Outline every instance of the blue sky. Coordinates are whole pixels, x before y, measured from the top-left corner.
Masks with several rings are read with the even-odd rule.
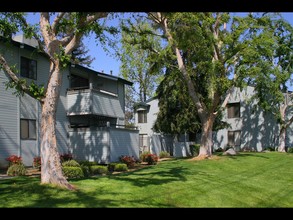
[[[84,38],[84,43],[87,47],[89,50],[89,55],[94,58],[94,60],[91,65],[90,68],[95,70],[98,71],[102,71],[105,73],[110,74],[110,71],[112,71],[114,76],[118,76],[119,72],[120,62],[116,59],[105,52],[101,47],[96,45],[95,41],[94,36],[92,36],[85,39]],[[293,27],[293,12],[285,12],[281,14],[283,15],[283,16]],[[38,21],[39,17],[37,16],[38,17],[31,15],[29,17],[29,21],[33,23],[39,22]],[[111,24],[118,24],[118,20],[114,21],[111,21]]]

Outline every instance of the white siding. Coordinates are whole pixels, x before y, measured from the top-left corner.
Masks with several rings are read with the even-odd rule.
[[[69,151],[74,155],[74,159],[81,161],[95,161],[99,163],[109,163],[109,133],[106,128],[92,129],[87,128],[85,129],[80,129],[69,131]]]
[[[136,130],[131,130],[115,128],[110,128],[110,153],[111,151],[110,157],[110,161],[112,162],[119,161],[119,157],[123,155],[132,156],[136,157],[134,158],[139,158],[139,148],[138,131]]]

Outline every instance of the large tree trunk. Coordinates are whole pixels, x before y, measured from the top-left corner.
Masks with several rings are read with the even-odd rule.
[[[196,157],[203,158],[207,158],[212,156],[212,144],[213,146],[212,136],[213,122],[214,124],[215,117],[214,115],[210,115],[206,120],[202,121],[202,128],[201,141],[199,155]]]
[[[286,128],[284,127],[282,127],[280,131],[279,139],[279,143],[278,150],[280,152],[286,152],[285,147],[286,132]]]
[[[56,132],[56,113],[59,96],[60,92],[61,82],[62,76],[60,71],[59,62],[55,69],[52,63],[51,65],[51,71],[52,73],[50,81],[49,81],[47,90],[46,97],[42,105],[41,131],[41,159],[42,163],[41,168],[41,184],[52,184],[69,189],[75,189],[72,185],[68,183],[62,172],[62,168],[58,151],[57,147]]]

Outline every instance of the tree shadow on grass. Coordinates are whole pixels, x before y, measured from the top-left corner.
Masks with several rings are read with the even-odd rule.
[[[220,156],[220,154],[217,156],[224,157],[228,157],[233,159],[237,159],[239,157],[257,157],[266,159],[270,159],[268,157],[263,154],[266,154],[261,152],[255,153],[245,153],[241,152],[236,155],[225,155],[221,154]]]
[[[153,170],[151,166],[142,169],[127,173],[122,173],[118,175],[112,176],[107,177],[111,179],[113,178],[116,180],[121,181],[125,181],[129,182],[133,185],[135,186],[142,187],[152,185],[161,185],[172,182],[179,181],[186,181],[186,173],[191,171],[189,169],[181,166],[177,167],[168,167],[164,166],[160,167],[157,167]]]

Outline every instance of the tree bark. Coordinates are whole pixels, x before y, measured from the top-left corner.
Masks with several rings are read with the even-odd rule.
[[[62,81],[62,75],[60,71],[60,64],[61,63],[57,62],[57,66],[51,63],[50,72],[52,73],[48,86],[46,94],[42,107],[41,130],[41,184],[51,184],[55,185],[72,190],[74,188],[67,180],[64,176],[62,170],[59,153],[58,152],[56,136],[56,112],[59,98],[60,94],[60,89]]]
[[[282,127],[280,131],[279,140],[278,152],[286,152],[285,147],[286,132],[286,128],[284,127]]]
[[[201,141],[199,155],[196,157],[201,158],[207,158],[212,156],[212,145],[213,147],[212,134],[213,124],[215,119],[215,115],[212,114],[208,116],[209,117],[203,120],[205,121],[202,121],[202,128]]]

